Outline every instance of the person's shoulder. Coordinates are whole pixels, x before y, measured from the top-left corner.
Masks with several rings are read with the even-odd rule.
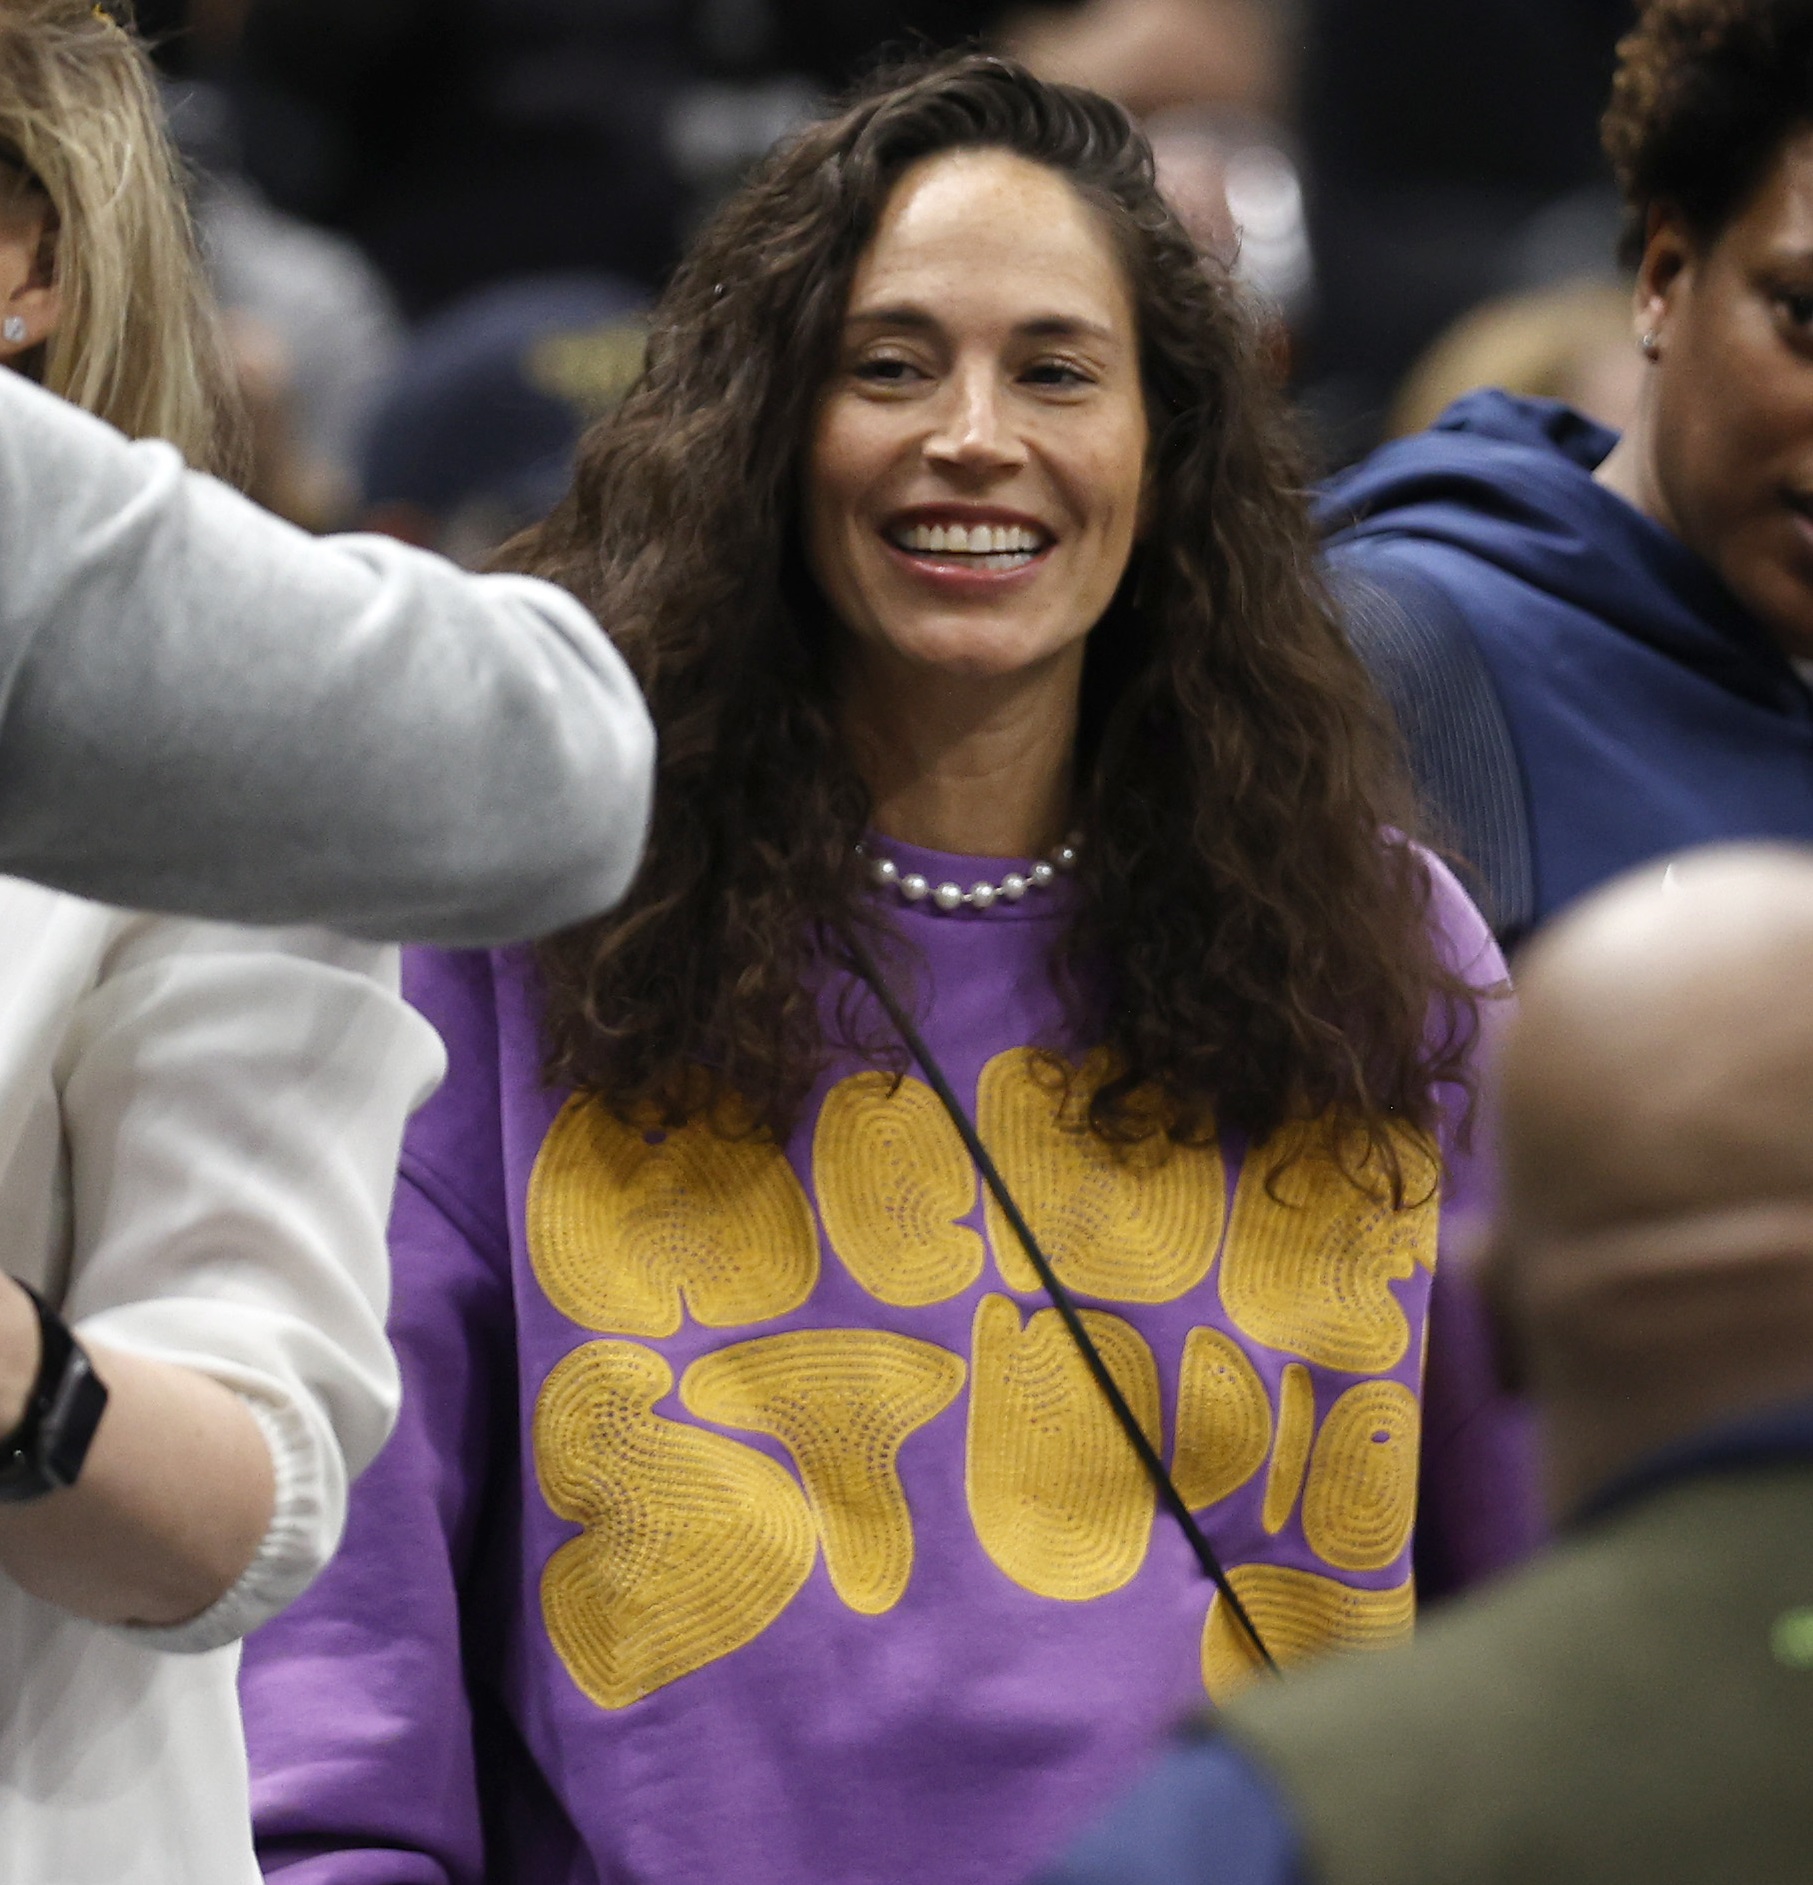
[[[1805,1688],[1773,1681],[1759,1652],[1783,1601],[1777,1532],[1751,1535],[1727,1523],[1719,1487],[1750,1496],[1758,1478],[1683,1486],[1673,1498],[1568,1535],[1529,1564],[1434,1615],[1404,1647],[1336,1659],[1238,1698],[1221,1718],[1225,1732],[1277,1783],[1300,1817],[1308,1849],[1321,1856],[1340,1851],[1352,1875],[1417,1880],[1479,1877],[1480,1844],[1507,1850],[1532,1829],[1553,1826],[1557,1787],[1599,1801],[1600,1846],[1656,1838],[1655,1770],[1631,1755],[1635,1740],[1679,1767],[1678,1780],[1703,1796],[1680,1807],[1689,1828],[1706,1795],[1752,1796],[1768,1811],[1785,1798],[1755,1754],[1765,1733],[1783,1747],[1804,1741]],[[1630,1734],[1623,1742],[1605,1736],[1607,1686],[1627,1698]],[[1804,1534],[1805,1486],[1765,1487]],[[1431,1803],[1486,1799],[1485,1814],[1431,1812]],[[1800,1814],[1805,1782],[1795,1767],[1791,1795]],[[1628,1876],[1662,1876],[1639,1865]],[[1588,1864],[1579,1877],[1607,1875]]]
[[[1460,579],[1477,556],[1473,548],[1428,538],[1382,531],[1356,531],[1331,540],[1323,546],[1325,570],[1338,600],[1345,601],[1356,591],[1368,590],[1401,601],[1405,591],[1413,593],[1430,584],[1461,602],[1467,591]]]
[[[1504,583],[1568,597],[1580,583],[1578,564],[1623,534],[1623,506],[1594,482],[1594,470],[1616,438],[1561,404],[1486,392],[1459,402],[1430,430],[1391,442],[1331,478],[1316,495],[1315,515],[1337,601],[1378,592],[1414,617],[1442,616],[1442,605],[1471,619],[1477,604],[1489,615],[1504,605]]]
[[[1672,1521],[1656,1543],[1643,1522],[1571,1530],[1526,1563],[1419,1622],[1414,1638],[1391,1650],[1331,1660],[1286,1684],[1256,1686],[1234,1701],[1222,1717],[1230,1733],[1247,1748],[1307,1750],[1327,1738],[1344,1738],[1366,1721],[1389,1722],[1428,1739],[1432,1757],[1450,1724],[1464,1719],[1485,1728],[1497,1709],[1513,1719],[1522,1713],[1531,1692],[1563,1673],[1577,1673],[1611,1645],[1619,1619],[1644,1630],[1628,1610],[1630,1579],[1640,1568],[1670,1561],[1674,1543],[1695,1521]],[[1680,1601],[1700,1601],[1684,1586]]]
[[[1388,534],[1354,534],[1325,546],[1324,569],[1333,606],[1350,644],[1389,698],[1407,684],[1422,687],[1433,670],[1452,668],[1460,651],[1469,650],[1481,627],[1479,574],[1483,560],[1474,547],[1438,539]]]

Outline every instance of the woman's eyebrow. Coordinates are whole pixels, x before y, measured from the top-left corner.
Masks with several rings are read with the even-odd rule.
[[[846,318],[846,326],[873,326],[899,328],[917,331],[933,331],[941,324],[925,309],[909,305],[852,310]]]
[[[1073,314],[1047,313],[1030,317],[1014,325],[1013,333],[1024,338],[1057,338],[1086,337],[1112,343],[1119,337],[1111,326]],[[925,309],[909,305],[853,310],[846,318],[846,327],[882,327],[921,332],[937,331],[943,324]]]
[[[1016,325],[1015,333],[1031,338],[1060,338],[1085,337],[1107,342],[1114,342],[1120,337],[1111,326],[1074,315],[1051,314],[1033,318]]]

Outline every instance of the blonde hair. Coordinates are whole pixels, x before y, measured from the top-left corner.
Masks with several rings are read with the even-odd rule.
[[[18,205],[30,201],[34,184],[53,210],[61,317],[43,358],[43,384],[131,436],[167,438],[200,468],[226,473],[238,468],[242,422],[219,317],[207,283],[153,74],[142,43],[90,0],[0,0],[0,136],[31,174],[28,180],[0,165],[0,188]]]
[[[1495,387],[1523,396],[1550,398],[1578,405],[1596,355],[1636,355],[1630,334],[1632,294],[1624,285],[1587,278],[1490,300],[1465,314],[1432,345],[1400,386],[1387,426],[1390,437],[1406,436],[1429,428],[1455,399],[1480,388]],[[1594,411],[1591,416],[1621,427],[1625,416]]]

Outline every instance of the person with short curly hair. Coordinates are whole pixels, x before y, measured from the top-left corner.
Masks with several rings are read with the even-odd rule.
[[[604,605],[660,731],[657,807],[646,865],[619,914],[521,955],[415,957],[409,987],[451,1046],[452,1079],[409,1142],[393,1238],[405,1424],[357,1495],[346,1552],[302,1609],[253,1648],[244,1682],[263,1863],[323,1885],[368,1881],[1004,1881],[1048,1855],[1192,1696],[1229,1694],[1276,1659],[1402,1634],[1416,1601],[1500,1565],[1522,1545],[1520,1457],[1450,1256],[1479,1188],[1461,1122],[1499,957],[1455,883],[1402,833],[1399,787],[1364,681],[1316,584],[1298,469],[1252,312],[1161,201],[1148,145],[1120,106],[979,55],[894,77],[778,149],[702,237],[653,316],[645,377],[585,444],[573,494],[506,558]],[[1021,1209],[1077,1316],[1067,1324],[1004,1200]],[[1194,1512],[1227,1586],[1213,1585],[1177,1511]],[[1168,1511],[1132,1435],[1172,1464]],[[984,1188],[969,1124],[1004,1182]]]
[[[1650,0],[1636,29],[1624,40],[1601,135],[1625,204],[1621,257],[1634,269],[1642,264],[1659,210],[1677,220],[1702,244],[1714,243],[1759,187],[1793,134],[1813,126],[1813,7],[1753,0]]]
[[[1481,392],[1454,405],[1427,433],[1389,445],[1327,489],[1321,516],[1358,641],[1398,707],[1424,784],[1458,848],[1472,859],[1502,938],[1515,938],[1617,871],[1695,841],[1813,837],[1813,357],[1813,8],[1803,0],[1648,0],[1622,50],[1603,135],[1625,197],[1627,256],[1638,268],[1631,339],[1648,364],[1636,417],[1622,439],[1556,403]]]

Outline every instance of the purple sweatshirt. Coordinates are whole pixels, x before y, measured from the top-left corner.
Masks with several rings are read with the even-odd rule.
[[[1067,1844],[1184,1712],[1251,1679],[1250,1654],[1150,1487],[926,1085],[870,1072],[842,1032],[849,990],[834,979],[820,995],[833,1054],[788,1145],[633,1129],[541,1081],[537,993],[522,956],[417,954],[408,992],[448,1042],[451,1078],[410,1129],[394,1221],[394,1333],[407,1383],[400,1429],[356,1490],[344,1549],[310,1594],[247,1645],[243,1683],[261,1858],[288,1885],[927,1885],[1011,1885]],[[1234,1144],[1121,1160],[1063,1126],[1032,1045],[1069,1046],[1046,964],[1068,914],[1063,886],[982,912],[902,908],[898,923],[920,953],[923,1029],[1267,1640],[1280,1658],[1401,1635],[1413,1613],[1412,1517],[1424,1585],[1466,1583],[1521,1551],[1529,1507],[1521,1432],[1492,1391],[1479,1322],[1459,1272],[1438,1260],[1477,1203],[1478,1176],[1446,1127],[1440,1199],[1393,1213],[1310,1154],[1283,1168]],[[1448,958],[1485,986],[1504,972],[1480,917],[1441,873],[1434,908]],[[888,846],[905,868],[968,882],[1001,866]]]

